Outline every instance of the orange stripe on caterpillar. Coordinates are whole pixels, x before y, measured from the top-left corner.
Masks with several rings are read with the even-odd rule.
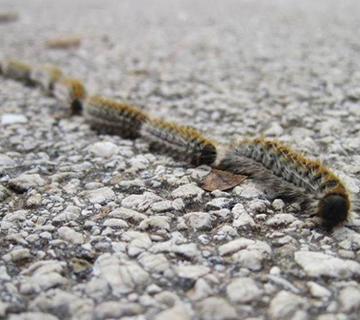
[[[216,160],[216,150],[215,143],[201,135],[195,128],[187,126],[182,126],[172,122],[167,122],[161,119],[149,119],[143,126],[141,130],[141,134],[150,144],[151,148],[157,151],[168,154],[178,160],[186,160],[196,165],[205,164],[211,165]]]
[[[115,101],[98,96],[92,96],[87,99],[84,106],[84,116],[94,129],[104,132],[114,134],[118,134],[125,138],[139,138],[141,125],[148,119],[148,115],[139,109],[128,104]]]
[[[6,77],[12,78],[12,79],[26,82],[27,84],[31,84],[30,74],[31,72],[31,66],[22,62],[13,60],[8,60],[10,61],[5,62],[3,68],[3,72]]]
[[[263,138],[256,138],[254,139],[246,138],[229,147],[222,159],[217,160],[217,167],[222,170],[227,170],[239,174],[244,174],[249,176],[260,182],[265,189],[274,197],[281,197],[300,202],[304,208],[321,218],[325,225],[333,227],[344,222],[349,218],[350,214],[351,205],[349,197],[349,192],[339,178],[329,169],[324,166],[318,161],[308,159],[276,140],[271,140]]]
[[[59,100],[69,105],[72,113],[73,114],[77,115],[82,113],[84,99],[86,98],[86,92],[85,87],[82,82],[77,79],[73,78],[62,77],[54,83],[54,88],[53,92],[55,97]]]
[[[63,75],[61,69],[57,67],[50,64],[42,64],[44,65],[35,66],[31,72],[30,77],[34,82],[38,84],[48,93],[50,93],[56,81],[58,81]]]

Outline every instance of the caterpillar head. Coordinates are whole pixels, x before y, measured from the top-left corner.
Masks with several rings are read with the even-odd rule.
[[[347,195],[343,194],[332,193],[327,195],[320,200],[317,214],[324,222],[328,227],[334,227],[344,222],[348,219],[350,212],[350,202]]]

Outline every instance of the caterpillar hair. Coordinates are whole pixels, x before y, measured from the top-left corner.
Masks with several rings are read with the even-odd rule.
[[[78,115],[82,113],[83,106],[83,102],[86,96],[86,91],[84,86],[81,81],[74,78],[61,77],[59,80],[54,83],[54,96],[59,100],[69,105],[71,111],[73,115]]]
[[[4,68],[3,72],[5,76],[13,79],[25,82],[27,84],[32,84],[31,77],[30,79],[31,68],[29,65],[19,61],[9,60],[4,64]]]
[[[275,140],[270,140],[263,138],[257,138],[253,139],[245,138],[245,139],[230,146],[222,159],[217,160],[217,168],[239,174],[248,175],[262,184],[266,190],[271,190],[270,194],[274,197],[280,197],[298,201],[302,206],[302,208],[321,218],[325,226],[332,228],[344,222],[349,218],[351,206],[349,198],[349,193],[342,182],[334,175],[332,171],[323,166],[320,162],[308,159],[279,142]]]
[[[47,93],[50,93],[53,88],[55,82],[59,80],[62,76],[62,71],[57,67],[50,64],[43,64],[45,65],[41,65],[34,67],[30,74],[30,78],[36,83],[40,85]]]
[[[84,116],[94,129],[111,134],[117,134],[125,138],[131,138],[131,139],[139,137],[141,125],[145,122],[148,117],[146,113],[135,107],[129,105],[125,103],[121,103],[98,96],[92,96],[85,101],[84,108]]]
[[[196,165],[205,164],[210,165],[216,160],[216,148],[214,143],[201,135],[196,129],[188,126],[182,126],[172,122],[167,122],[160,119],[150,119],[142,126],[141,133],[142,137],[150,143],[151,148],[161,152],[166,153],[178,160],[185,160]]]

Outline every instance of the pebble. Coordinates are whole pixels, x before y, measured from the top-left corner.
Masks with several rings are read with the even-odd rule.
[[[192,183],[191,184],[187,184],[179,187],[172,192],[171,194],[173,198],[177,198],[188,199],[190,198],[199,201],[202,197],[205,192],[203,189],[199,188],[196,184]]]
[[[261,270],[262,266],[262,260],[268,258],[271,254],[271,248],[267,243],[244,238],[240,238],[229,242],[219,247],[219,252],[220,256],[224,256],[231,255],[233,262],[239,263],[242,266],[250,269],[256,271]]]
[[[269,306],[268,313],[271,319],[289,319],[296,311],[300,309],[306,305],[306,300],[299,296],[287,291],[280,291],[271,301]]]
[[[288,225],[298,220],[298,219],[291,214],[280,213],[275,215],[271,218],[266,221],[266,224],[270,226],[276,227],[279,226]]]
[[[225,299],[218,297],[209,297],[200,302],[196,306],[197,310],[201,319],[206,320],[235,320],[240,319],[234,307],[229,304]]]
[[[190,212],[192,213],[185,214],[183,217],[185,220],[188,226],[194,230],[208,230],[211,228],[212,222],[211,215],[210,217],[209,213],[203,212]]]
[[[253,279],[249,278],[239,278],[231,281],[231,282],[226,288],[226,292],[229,299],[232,303],[251,303],[261,298],[263,294],[263,290],[259,287]]]
[[[122,303],[118,301],[108,301],[100,304],[95,308],[95,313],[96,319],[108,319],[112,318],[125,319],[122,317],[127,316],[133,316],[141,313],[143,310],[142,306],[138,304],[134,303]]]
[[[14,262],[18,262],[24,260],[26,260],[32,258],[32,255],[29,249],[25,248],[21,248],[23,249],[16,249],[12,251],[11,250],[10,256],[12,261]]]
[[[10,315],[8,319],[11,320],[59,320],[59,318],[53,315],[40,312],[25,312],[23,313]]]
[[[132,223],[137,224],[143,220],[147,218],[148,217],[144,214],[137,212],[137,211],[125,208],[118,208],[110,212],[108,216],[114,218],[120,218],[124,220],[128,221]]]
[[[76,245],[83,244],[85,240],[83,235],[68,227],[62,227],[58,229],[59,237],[64,240]]]
[[[97,142],[90,147],[89,150],[90,152],[96,156],[103,158],[109,158],[118,153],[118,151],[119,147],[116,145],[110,142],[104,141],[100,142]]]
[[[20,192],[24,192],[32,188],[35,188],[43,186],[46,184],[45,180],[41,178],[42,177],[38,174],[23,174],[18,177],[11,180],[9,182],[10,187],[16,191]]]
[[[140,230],[159,229],[170,230],[169,217],[157,216],[156,217],[152,217],[142,220],[138,227]]]
[[[346,287],[341,290],[338,297],[339,302],[341,311],[347,313],[355,313],[359,314],[360,310],[360,291],[359,287]]]
[[[155,316],[154,320],[170,320],[168,319],[175,320],[191,320],[192,318],[188,310],[184,304],[180,303],[178,303],[173,307],[168,309],[161,312],[157,315]]]
[[[307,284],[307,286],[309,289],[310,293],[314,298],[327,299],[330,297],[331,297],[331,291],[313,281],[309,281]]]
[[[17,124],[23,124],[28,122],[28,118],[23,115],[19,114],[13,114],[7,113],[9,114],[3,114],[1,118],[1,123],[2,125]]]
[[[127,222],[121,219],[115,218],[111,218],[113,219],[108,219],[104,222],[104,226],[116,229],[127,229],[129,226]]]
[[[210,268],[205,266],[197,265],[181,265],[183,266],[178,266],[174,268],[175,274],[180,277],[183,278],[193,279],[195,280],[209,273],[210,272]]]
[[[150,254],[145,252],[139,255],[138,260],[140,264],[141,264],[146,271],[153,273],[161,273],[168,269],[170,265],[168,260],[165,255],[161,254]]]
[[[103,187],[98,189],[87,191],[84,193],[91,203],[96,204],[105,203],[111,201],[115,199],[115,194],[113,190],[111,188],[107,187]]]
[[[98,278],[106,281],[110,287],[114,295],[122,294],[126,294],[132,292],[136,289],[145,287],[149,283],[150,277],[148,273],[134,261],[127,261],[122,258],[120,254],[112,255],[108,254],[110,253],[105,253],[98,258],[95,262],[93,271],[95,276],[99,277]]]
[[[126,208],[132,209],[136,211],[137,210],[144,211],[150,208],[153,203],[158,202],[163,200],[162,198],[150,192],[144,192],[144,194],[140,195],[131,195],[127,197],[122,200],[121,205]]]
[[[345,260],[328,255],[323,253],[317,252],[301,251],[295,252],[295,260],[304,270],[308,276],[315,277],[321,277],[323,276],[337,278],[348,278],[352,276],[360,274],[360,264],[354,261],[349,260]]]
[[[0,167],[10,167],[15,165],[16,163],[15,161],[8,156],[4,154],[0,154]]]

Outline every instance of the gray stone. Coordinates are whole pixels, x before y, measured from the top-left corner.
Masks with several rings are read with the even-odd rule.
[[[235,320],[239,319],[235,308],[230,305],[225,299],[218,297],[210,297],[200,302],[196,305],[198,313],[201,318],[205,320]]]
[[[97,142],[90,147],[89,150],[91,153],[98,157],[107,158],[109,158],[118,153],[118,146],[110,142],[104,141],[100,141],[102,142]]]
[[[188,184],[181,186],[173,191],[172,193],[172,197],[175,198],[189,199],[190,198],[197,200],[200,200],[202,196],[204,193],[204,191],[195,184],[191,183],[192,184]]]

